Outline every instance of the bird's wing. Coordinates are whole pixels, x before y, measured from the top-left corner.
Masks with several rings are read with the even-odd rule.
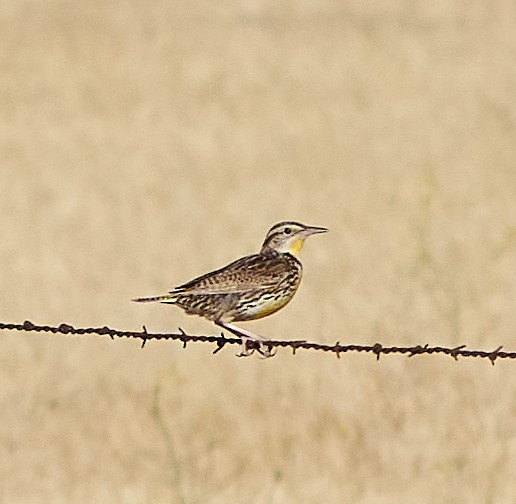
[[[218,270],[206,274],[180,286],[173,290],[170,294],[208,295],[242,293],[253,290],[270,288],[282,282],[288,274],[288,270],[284,261],[281,257],[267,256],[260,254],[255,254],[240,259]]]

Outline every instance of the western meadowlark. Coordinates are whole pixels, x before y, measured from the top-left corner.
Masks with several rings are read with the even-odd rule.
[[[261,337],[234,325],[233,322],[255,320],[271,314],[284,307],[293,297],[301,281],[302,269],[298,256],[306,238],[312,234],[326,232],[327,228],[310,226],[295,222],[279,222],[269,230],[259,253],[243,257],[218,270],[210,272],[176,288],[165,295],[132,299],[137,302],[157,302],[177,305],[187,313],[202,316],[241,338],[242,342],[241,356],[251,355],[246,345],[249,340],[267,341]],[[261,343],[259,352],[266,357],[271,356],[270,352]]]

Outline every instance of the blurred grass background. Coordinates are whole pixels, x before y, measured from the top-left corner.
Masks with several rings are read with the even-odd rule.
[[[512,1],[417,1],[231,2],[133,1],[4,0],[0,7],[0,321],[97,326],[165,331],[182,327],[189,333],[216,333],[210,324],[169,307],[132,305],[131,297],[158,293],[259,248],[269,225],[287,218],[330,228],[331,233],[310,240],[303,251],[305,277],[295,300],[280,314],[245,326],[272,338],[304,338],[321,342],[454,345],[516,349],[516,8]],[[136,340],[3,333],[0,360],[0,502],[14,503],[293,503],[511,503],[516,493],[516,386],[513,362],[454,361],[443,357],[387,357],[378,362],[368,355],[278,354],[273,360],[237,359],[231,347],[213,357],[209,346],[150,342],[143,351]]]

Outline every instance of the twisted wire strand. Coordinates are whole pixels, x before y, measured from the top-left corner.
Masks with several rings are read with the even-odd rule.
[[[376,343],[372,345],[361,345],[353,344],[343,345],[339,341],[332,345],[298,340],[266,340],[261,344],[266,346],[269,351],[282,347],[291,349],[294,354],[299,349],[320,351],[334,353],[339,359],[341,354],[349,352],[362,352],[375,354],[378,361],[381,355],[401,354],[409,356],[442,354],[450,356],[456,360],[460,357],[470,357],[488,359],[494,366],[496,359],[516,359],[516,352],[502,351],[502,345],[493,350],[484,350],[470,349],[463,345],[452,348],[440,346],[421,345],[411,346],[385,346],[380,343]],[[0,330],[31,332],[47,332],[66,335],[88,335],[109,336],[112,340],[116,337],[136,338],[142,340],[142,348],[148,340],[180,340],[185,348],[189,342],[198,342],[215,344],[214,354],[218,352],[226,345],[242,345],[239,337],[227,337],[223,333],[219,336],[211,335],[187,335],[180,327],[178,333],[149,333],[144,326],[142,331],[122,331],[105,326],[101,327],[76,328],[69,324],[63,323],[58,326],[37,325],[27,320],[21,324],[0,322]],[[255,341],[249,341],[247,347],[251,350],[256,350],[261,353],[260,343]]]

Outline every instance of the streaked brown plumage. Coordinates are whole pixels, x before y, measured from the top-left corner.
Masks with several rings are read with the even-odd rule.
[[[242,338],[259,339],[260,337],[233,325],[232,322],[255,320],[276,312],[291,300],[298,288],[302,274],[302,266],[297,257],[307,236],[312,234],[326,232],[325,228],[309,226],[294,222],[281,222],[272,227],[268,232],[260,253],[243,257],[218,270],[203,275],[174,289],[166,295],[133,299],[138,302],[158,302],[177,305],[187,313],[201,316],[234,333]],[[243,355],[248,355],[244,344]]]

